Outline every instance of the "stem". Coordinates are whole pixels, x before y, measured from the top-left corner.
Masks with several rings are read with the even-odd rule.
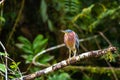
[[[8,80],[8,76],[7,67],[7,52],[4,46],[0,40],[0,45],[1,45],[4,51],[5,55],[5,67],[6,65],[5,74],[5,80]]]

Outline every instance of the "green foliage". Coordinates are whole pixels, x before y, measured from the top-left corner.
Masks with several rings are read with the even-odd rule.
[[[35,54],[45,49],[45,44],[47,43],[48,39],[43,39],[43,36],[42,35],[38,35],[34,40],[32,46],[33,44],[33,49]]]
[[[50,31],[54,31],[54,27],[52,22],[49,18],[48,22],[48,26],[50,30]]]
[[[64,11],[65,16],[63,16],[66,21],[65,22],[68,28],[70,28],[74,29],[76,27],[72,27],[75,26],[72,24],[77,24],[78,26],[77,30],[79,28],[83,30],[84,31],[89,32],[93,32],[93,31],[95,32],[97,28],[100,28],[99,25],[103,25],[100,27],[102,28],[107,21],[108,23],[108,19],[110,18],[112,19],[110,20],[115,19],[120,16],[118,16],[120,9],[119,11],[119,6],[115,8],[111,9],[107,8],[106,4],[105,6],[104,3],[95,3],[90,5],[85,8],[82,9],[82,1],[76,0],[66,0],[63,2],[65,7],[63,13]],[[114,15],[117,14],[116,16]]]
[[[65,5],[65,11],[67,15],[66,16],[68,15],[70,17],[74,16],[76,14],[80,11],[81,3],[79,0],[66,0],[64,1]]]
[[[0,64],[0,71],[5,72],[5,70],[6,68],[4,64]]]
[[[53,59],[53,58],[54,57],[47,54],[43,54],[45,55],[41,55],[39,58],[39,62],[40,62],[44,64],[50,64],[47,62]]]
[[[55,74],[51,76],[48,77],[48,80],[71,80],[71,79],[68,73],[62,72],[64,73]]]
[[[20,77],[22,73],[20,72],[19,67],[19,66],[21,62],[16,62],[12,61],[12,64],[11,62],[9,70],[12,75],[8,75],[9,78],[12,79],[18,77]]]
[[[21,36],[17,38],[19,39],[18,40],[23,44],[17,44],[17,48],[18,47],[23,50],[26,54],[22,55],[22,57],[26,59],[26,63],[31,63],[33,58],[35,55],[36,54],[40,52],[46,48],[46,46],[48,39],[46,38],[44,39],[43,35],[40,34],[37,36],[36,37],[33,41],[32,43],[26,38]],[[51,60],[52,58],[53,60],[53,56],[51,56],[47,54],[44,54],[40,56],[38,60],[39,62],[45,64],[49,64],[47,62]]]
[[[4,17],[0,17],[0,22],[6,23],[5,22],[5,18]]]
[[[30,41],[26,38],[22,36],[21,36],[17,38],[19,39],[18,40],[22,43],[22,46],[18,45],[16,45],[20,48],[26,53],[32,54],[33,53],[32,49],[32,45]]]
[[[73,23],[77,23],[78,25],[82,25],[80,26],[83,30],[92,32],[92,30],[96,28],[99,23],[100,25],[101,19],[100,21],[99,15],[100,17],[102,13],[106,11],[106,9],[104,5],[100,4],[94,4],[90,5],[88,8],[84,8],[81,13],[77,14],[73,19],[72,21]]]
[[[54,29],[54,27],[51,20],[48,18],[47,8],[47,4],[45,0],[41,0],[41,2],[40,11],[43,22],[46,23],[47,21],[48,27],[50,30],[51,31],[55,30]]]
[[[84,75],[82,79],[83,80],[95,80],[93,79],[87,75]]]
[[[5,53],[1,52],[0,51],[0,56],[5,56]]]
[[[115,57],[117,57],[117,55],[116,54],[112,54],[112,52],[108,51],[107,54],[104,55],[100,58],[103,58],[108,61],[111,62],[115,62]]]
[[[47,5],[45,1],[46,0],[41,0],[41,8],[40,6],[41,10],[41,15],[44,22],[46,22],[48,20],[47,9]]]
[[[20,62],[15,63],[17,62],[12,62],[12,65],[11,63],[10,68],[14,70],[15,72],[18,68],[18,64],[19,66]]]
[[[38,35],[34,40],[32,44],[27,38],[23,37],[22,36],[18,37],[18,40],[22,43],[22,47],[21,45],[17,45],[18,47],[22,49],[25,53],[30,54],[35,54],[43,50],[44,49],[45,49],[46,44],[48,40],[49,39],[43,39],[43,36],[42,35]]]

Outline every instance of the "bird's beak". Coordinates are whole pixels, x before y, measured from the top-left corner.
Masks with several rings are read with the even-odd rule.
[[[66,31],[62,30],[61,31],[61,32],[66,33]]]

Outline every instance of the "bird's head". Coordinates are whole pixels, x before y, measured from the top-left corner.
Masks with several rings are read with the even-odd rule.
[[[67,33],[71,33],[73,31],[69,29],[65,30],[62,30],[60,31],[66,34]]]

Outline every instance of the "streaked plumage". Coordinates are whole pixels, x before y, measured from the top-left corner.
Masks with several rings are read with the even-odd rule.
[[[67,47],[69,50],[69,59],[71,56],[71,51],[74,55],[75,56],[76,56],[76,52],[80,51],[79,50],[79,39],[77,34],[73,31],[69,29],[68,29],[64,31],[61,31],[65,33],[64,36],[64,42]]]

